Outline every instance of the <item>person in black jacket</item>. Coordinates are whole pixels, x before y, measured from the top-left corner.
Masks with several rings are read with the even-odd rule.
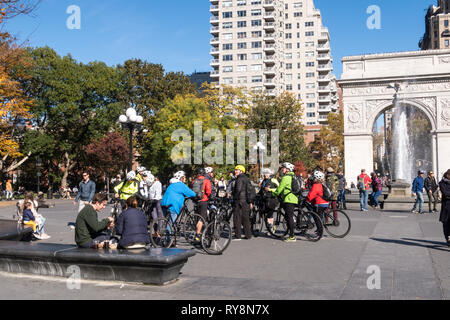
[[[241,227],[243,224],[245,236],[247,240],[251,239],[250,214],[251,206],[247,198],[247,186],[250,182],[248,177],[245,173],[245,167],[241,165],[237,165],[235,169],[235,173],[236,179],[232,193],[233,198],[234,202],[233,207],[233,214],[235,230],[235,240],[241,240]]]
[[[427,177],[424,181],[424,187],[427,193],[429,201],[429,211],[430,213],[435,212],[433,213],[437,212],[438,196],[439,187],[436,181],[436,179],[433,171],[429,171]],[[433,210],[431,209],[432,205],[433,202]]]
[[[449,241],[450,233],[450,168],[444,175],[443,179],[439,182],[439,187],[442,194],[442,203],[440,216],[440,220],[443,224],[443,229],[445,238],[448,246],[450,247],[450,239]]]
[[[147,228],[147,218],[144,212],[137,209],[138,203],[137,198],[133,197],[128,198],[126,202],[127,209],[120,215],[117,221],[116,228],[116,233],[122,237],[119,242],[119,246],[126,249],[142,248],[149,244],[150,240]]]

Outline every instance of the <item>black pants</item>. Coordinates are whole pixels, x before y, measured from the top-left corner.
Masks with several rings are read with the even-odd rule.
[[[285,210],[286,218],[289,230],[289,235],[290,237],[294,237],[295,236],[294,231],[295,226],[294,223],[294,212],[295,204],[288,203],[284,203],[283,206],[284,212]]]
[[[208,216],[207,212],[208,208],[208,202],[206,201],[202,202],[198,202],[198,214],[203,217],[206,223],[208,222]]]
[[[240,239],[241,237],[241,229],[242,225],[243,225],[246,238],[250,239],[252,235],[251,234],[250,220],[249,216],[250,212],[250,208],[249,204],[245,201],[238,201],[234,203],[233,218],[235,228],[235,232],[236,238]]]
[[[274,217],[273,216],[275,210],[279,204],[279,202],[277,198],[267,198],[265,202],[265,212],[266,218],[270,219]]]
[[[450,219],[449,219],[445,222],[443,222],[443,229],[444,235],[446,240],[448,241],[450,236]]]

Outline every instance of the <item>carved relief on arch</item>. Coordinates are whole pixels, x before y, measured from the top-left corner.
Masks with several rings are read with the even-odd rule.
[[[440,115],[441,125],[444,127],[450,127],[450,99],[442,99],[441,102],[441,110]]]
[[[347,107],[347,114],[348,126],[350,130],[355,130],[360,129],[362,128],[363,112],[363,104],[358,104],[352,103],[354,104],[349,104]]]
[[[376,100],[368,100],[366,103],[366,117],[367,127],[372,127],[373,123],[368,123],[371,122],[372,118],[376,117],[382,110],[391,104],[392,104],[392,100],[388,99],[378,99]],[[375,119],[372,120],[375,121]]]

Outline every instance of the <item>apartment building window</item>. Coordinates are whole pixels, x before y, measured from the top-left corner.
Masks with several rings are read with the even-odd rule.
[[[299,95],[297,96],[300,101],[301,99],[301,94],[297,94]]]
[[[305,36],[308,36],[306,37],[310,36],[314,36],[314,31],[307,31],[309,32],[305,32]]]
[[[285,15],[285,19],[289,19],[289,16],[287,12]]]
[[[237,14],[238,12],[238,17],[246,17],[246,11],[238,11]]]
[[[233,78],[223,78],[223,83],[227,85],[233,84]]]
[[[292,33],[286,33],[285,36],[286,39],[292,39]]]
[[[449,20],[444,20],[444,25],[445,27],[449,27]]]
[[[232,18],[232,12],[223,12],[223,18]]]
[[[245,42],[241,43],[238,43],[238,49],[246,49],[247,47],[247,43]]]
[[[316,122],[307,122],[307,125],[316,125]]]
[[[232,40],[233,38],[233,34],[231,33],[225,33],[222,35],[222,39],[225,40]]]
[[[315,73],[306,73],[306,77],[308,78],[315,77]]]
[[[306,42],[305,45],[305,47],[314,47],[314,42]]]
[[[298,84],[298,90],[301,90],[301,84]]]
[[[301,63],[297,63],[297,68],[300,69],[301,69]]]
[[[239,83],[246,84],[247,82],[247,77],[238,77],[237,79],[237,83]]]
[[[307,89],[314,89],[315,87],[315,83],[307,83],[306,86]]]
[[[262,76],[253,76],[252,79],[252,83],[261,83],[262,81]]]
[[[292,43],[287,43],[286,45],[286,49],[291,50],[292,48]]]
[[[299,52],[298,51],[296,55],[298,60],[299,59],[301,58],[301,53]]]
[[[247,4],[246,0],[238,0],[237,2],[237,6],[246,6]]]
[[[255,65],[251,65],[251,71],[262,71],[262,66],[261,64],[257,64]]]
[[[296,2],[298,3],[294,3],[293,6],[295,9],[302,8],[303,7],[303,3],[301,2]]]
[[[233,55],[223,55],[223,61],[232,61],[233,59]]]
[[[233,45],[231,44],[223,44],[223,50],[232,50],[233,49]]]
[[[292,25],[293,24],[289,23],[285,25],[285,29],[289,29],[288,30],[292,29]]]
[[[232,1],[224,1],[223,4],[223,8],[233,7],[232,6]]]
[[[286,80],[292,80],[292,74],[286,74]]]
[[[260,9],[254,9],[256,10],[251,10],[251,16],[260,16],[262,12],[262,10]]]
[[[238,60],[242,60],[241,61],[247,60],[247,54],[238,54]]]
[[[298,43],[297,44],[297,48],[300,49],[300,45],[302,44]]]
[[[301,28],[300,27],[300,23],[297,23],[297,29]]]
[[[307,108],[315,108],[315,103],[307,103]]]
[[[262,37],[262,31],[252,31],[252,38],[258,38]]]
[[[309,112],[307,113],[307,117],[313,118],[311,117],[316,117],[316,116],[315,112]]]
[[[288,10],[289,6],[288,4],[285,4],[285,9]]]
[[[286,87],[287,92],[288,91],[292,91],[292,87],[293,89],[292,84],[287,84]]]
[[[222,28],[225,29],[231,28],[233,27],[232,22],[225,22],[224,24],[223,22]]]
[[[292,63],[286,63],[286,69],[288,70],[292,69]]]
[[[252,27],[261,26],[262,24],[262,20],[252,20],[251,23]]]
[[[306,62],[306,67],[314,67],[315,63],[313,62]]]
[[[294,17],[302,17],[302,12],[295,12],[294,15]]]
[[[252,59],[255,60],[261,60],[262,58],[262,53],[253,53],[252,55]]]
[[[445,40],[445,46],[448,47],[449,47],[449,40]]]
[[[297,79],[301,79],[301,73],[298,73],[297,75]]]
[[[238,21],[237,26],[239,27],[237,28],[242,28],[247,26],[247,25],[246,21]]]
[[[251,3],[251,5],[259,5],[263,2],[260,0],[253,0]]]
[[[225,66],[224,65],[223,70],[224,73],[233,72],[233,67],[231,66]]]
[[[314,99],[315,98],[315,94],[313,93],[308,93],[306,96],[307,99]]]
[[[286,53],[285,55],[285,59],[289,60],[292,59],[292,53]]]
[[[238,39],[242,39],[247,37],[247,33],[245,32],[238,32],[237,37],[238,35]]]
[[[313,57],[315,54],[315,52],[313,51],[307,51],[305,54],[306,57]]]
[[[247,72],[247,66],[245,65],[241,65],[237,66],[237,72]]]
[[[314,22],[306,22],[305,25],[305,27],[313,27],[314,26]]]
[[[252,48],[261,48],[262,46],[262,42],[260,41],[256,41],[258,42],[252,42]]]

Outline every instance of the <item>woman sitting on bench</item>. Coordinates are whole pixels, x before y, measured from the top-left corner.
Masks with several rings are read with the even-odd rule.
[[[116,233],[121,236],[119,243],[119,247],[127,249],[134,249],[143,248],[150,243],[150,240],[147,228],[147,218],[144,212],[138,209],[138,203],[136,198],[132,196],[126,200],[126,209],[119,217],[116,224]]]

